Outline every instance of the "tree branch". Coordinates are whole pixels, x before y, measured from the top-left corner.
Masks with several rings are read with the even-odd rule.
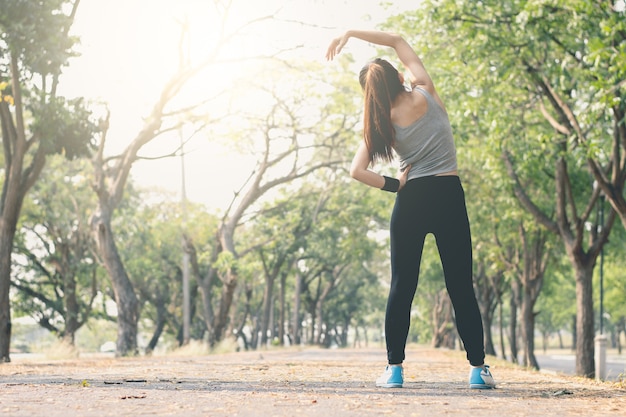
[[[508,174],[513,181],[513,185],[514,193],[519,201],[535,218],[539,222],[549,230],[557,234],[559,233],[559,228],[556,223],[547,216],[530,198],[525,191],[521,184],[518,176],[515,171],[512,158],[508,151],[504,150],[503,149],[502,156]]]

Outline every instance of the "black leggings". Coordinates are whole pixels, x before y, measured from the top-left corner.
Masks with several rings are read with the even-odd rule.
[[[446,287],[454,309],[457,329],[466,351],[469,362],[475,366],[482,365],[485,358],[482,321],[473,287],[472,276],[472,249],[469,223],[466,209],[464,192],[458,176],[432,176],[410,180],[397,195],[390,223],[391,253],[391,286],[386,309],[385,328],[388,360],[389,364],[399,364],[405,360],[405,347],[409,329],[411,305],[416,291],[423,248],[426,235],[431,232],[435,237],[443,269]]]

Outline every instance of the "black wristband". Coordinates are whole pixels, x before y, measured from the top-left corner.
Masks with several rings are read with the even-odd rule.
[[[383,176],[385,183],[381,190],[392,192],[396,192],[399,190],[400,182],[398,179],[385,176]]]

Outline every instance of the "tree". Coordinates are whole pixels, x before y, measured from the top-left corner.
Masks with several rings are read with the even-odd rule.
[[[191,58],[185,54],[182,41],[186,35],[184,28],[181,34],[178,66],[175,72],[164,85],[157,100],[154,104],[141,129],[119,155],[108,157],[104,154],[107,137],[110,113],[103,119],[103,132],[98,150],[93,156],[94,176],[94,190],[98,198],[98,202],[91,219],[91,224],[99,253],[113,286],[118,310],[118,326],[117,355],[122,356],[137,354],[137,326],[139,315],[139,303],[132,283],[119,252],[112,225],[112,220],[116,209],[122,201],[125,187],[133,164],[140,158],[139,153],[142,148],[156,139],[172,132],[180,132],[184,126],[193,131],[191,137],[215,121],[206,114],[206,110],[203,106],[211,97],[200,102],[181,104],[175,100],[184,88],[207,67],[228,61],[233,61],[233,57],[224,57],[223,52],[236,34],[257,22],[271,18],[266,16],[251,20],[231,32],[227,30],[226,26],[230,2],[225,5],[215,0],[215,13],[222,18],[222,26],[215,28],[215,39],[207,53],[199,63],[194,63]],[[262,56],[242,56],[235,58],[241,61],[258,59]],[[218,92],[230,86],[219,85],[219,79],[215,82]],[[175,149],[171,154],[166,156],[177,155]],[[176,149],[178,145],[171,147]]]
[[[554,208],[549,211],[537,205],[529,195],[527,189],[534,185],[522,185],[529,180],[522,180],[513,159],[508,151],[503,152],[503,158],[513,182],[513,189],[521,204],[535,217],[536,221],[561,238],[574,269],[577,288],[577,374],[589,377],[594,376],[593,348],[594,331],[592,277],[597,258],[606,242],[615,218],[615,211],[611,212],[603,229],[599,233],[597,228],[592,228],[588,233],[589,241],[585,246],[584,239],[587,233],[585,226],[589,221],[599,195],[597,190],[586,196],[581,188],[587,178],[579,172],[572,172],[571,165],[576,169],[576,160],[568,162],[567,154],[568,150],[567,142],[560,142],[557,146],[554,177],[555,195]],[[588,199],[586,205],[579,204],[584,198]],[[551,216],[552,211],[556,212],[555,219]]]
[[[620,355],[622,351],[621,335],[626,333],[626,304],[624,300],[626,296],[626,282],[623,278],[623,273],[625,266],[625,260],[623,255],[626,250],[626,229],[617,229],[612,232],[612,237],[605,250],[605,260],[602,273],[603,277],[602,286],[598,285],[594,288],[601,288],[598,292],[598,296],[603,298],[603,310],[598,312],[603,314],[604,327],[604,331],[610,334],[610,343],[613,348],[617,348]],[[595,277],[595,284],[599,284],[600,272]]]
[[[301,204],[309,199],[305,197],[288,198],[282,202],[275,202],[272,207],[266,210],[258,232],[267,243],[260,245],[257,250],[263,270],[263,275],[265,281],[260,326],[259,330],[261,335],[260,345],[264,346],[268,341],[268,328],[270,324],[270,316],[274,308],[275,295],[274,288],[274,283],[278,277],[282,277],[281,288],[281,317],[284,317],[284,282],[289,271],[293,266],[299,251],[303,246],[305,237],[309,234],[316,221],[317,213],[327,198],[322,192],[316,204]],[[279,327],[284,329],[284,318],[280,322]]]
[[[545,231],[539,230],[528,230],[523,221],[519,223],[519,239],[506,245],[498,241],[503,250],[502,260],[514,274],[514,284],[512,289],[520,309],[522,318],[521,327],[521,332],[524,348],[524,356],[523,365],[539,369],[539,365],[534,354],[535,317],[536,313],[534,308],[541,291],[547,266],[551,255]]]
[[[489,264],[489,259],[480,257],[479,253],[475,262],[474,287],[483,323],[485,346],[485,352],[490,355],[496,355],[496,351],[493,343],[492,326],[497,306],[502,304],[502,300],[504,279],[504,271],[497,266],[493,266]],[[505,356],[504,351],[501,356]]]
[[[549,339],[552,335],[556,334],[559,339],[559,347],[565,348],[565,341],[563,338],[563,329],[568,332],[572,331],[573,338],[571,348],[575,352],[575,328],[576,304],[571,302],[576,298],[575,283],[571,280],[572,268],[570,263],[565,254],[561,254],[551,259],[551,266],[546,274],[541,292],[541,297],[538,298],[536,305],[537,316],[535,320],[536,328],[541,334],[543,338],[543,350],[547,349]]]
[[[87,154],[93,145],[94,124],[88,119],[90,115],[81,99],[68,100],[56,94],[60,72],[73,54],[72,48],[76,40],[67,35],[80,1],[55,0],[27,2],[16,0],[5,0],[0,11],[0,113],[4,161],[2,193],[0,200],[0,362],[10,362],[11,320],[9,290],[11,279],[11,258],[15,233],[23,202],[28,191],[38,179],[49,155],[60,153],[71,159]]]
[[[465,64],[455,66],[465,75],[469,70],[480,77],[472,79],[465,90],[483,106],[476,113],[477,118],[491,121],[488,141],[496,139],[521,204],[545,227],[561,238],[575,271],[577,286],[578,319],[577,330],[577,374],[587,376],[593,376],[593,310],[591,278],[596,259],[607,239],[615,214],[609,214],[605,228],[599,233],[590,233],[591,243],[584,245],[585,227],[600,192],[623,194],[623,160],[620,149],[623,100],[619,98],[623,92],[623,11],[613,7],[611,2],[519,1],[508,2],[468,2],[444,1],[426,6],[425,19],[446,43],[440,48],[449,56],[444,62],[454,61]],[[531,195],[548,177],[555,189],[553,203],[541,206]],[[593,178],[601,185],[591,191]],[[502,106],[502,97],[507,97],[507,106]],[[550,174],[544,175],[551,164]]]
[[[256,245],[243,245],[237,249],[235,235],[236,229],[269,192],[293,184],[318,170],[334,167],[345,161],[341,153],[341,144],[351,137],[357,118],[349,114],[338,115],[329,110],[333,104],[315,106],[324,101],[315,101],[315,86],[302,87],[295,95],[293,90],[284,91],[282,86],[291,85],[301,78],[302,69],[290,70],[281,66],[267,69],[268,74],[257,74],[257,81],[261,83],[258,100],[268,103],[259,116],[257,107],[248,118],[241,110],[236,117],[241,129],[228,136],[236,139],[240,146],[246,145],[248,154],[257,155],[255,166],[250,169],[250,176],[235,195],[222,217],[209,258],[209,265],[204,275],[197,277],[203,299],[204,315],[209,333],[209,342],[212,346],[224,338],[233,299],[239,280],[237,261],[247,253],[256,249]],[[284,75],[279,79],[274,76],[279,70]],[[219,297],[215,292],[219,283],[221,290]],[[244,117],[250,125],[241,123]],[[320,80],[312,80],[319,87]]]
[[[14,302],[14,307],[36,319],[40,325],[74,346],[75,334],[93,315],[95,298],[102,292],[99,277],[102,273],[94,254],[94,247],[89,228],[87,211],[92,203],[85,161],[74,161],[68,164],[64,157],[59,155],[48,159],[52,161],[43,171],[46,181],[38,181],[33,187],[30,198],[25,203],[18,233],[15,240],[14,273],[13,286],[18,289]]]
[[[196,240],[206,239],[215,230],[216,218],[208,214],[202,206],[186,204],[188,222],[194,226],[185,232],[182,227],[183,219],[181,203],[173,200],[171,195],[154,190],[127,190],[126,204],[119,208],[114,226],[118,231],[119,247],[120,253],[138,298],[144,330],[153,332],[146,347],[146,352],[152,352],[165,335],[177,341],[179,346],[183,344],[182,330],[182,269],[180,263],[184,247],[181,244],[183,233],[187,233],[188,238]],[[204,324],[197,314],[198,287],[196,281],[190,281],[190,321],[193,338],[202,339]]]
[[[306,244],[301,252],[298,263],[302,281],[302,292],[303,302],[310,324],[309,342],[320,345],[330,346],[334,338],[339,346],[346,340],[348,330],[359,313],[363,313],[362,304],[367,302],[364,299],[368,285],[378,287],[381,280],[388,277],[379,277],[375,267],[377,258],[376,254],[382,247],[372,230],[381,230],[381,213],[384,209],[391,210],[389,196],[368,188],[363,194],[364,184],[346,183],[346,177],[336,179],[330,187],[327,201],[319,209],[311,232],[306,238]],[[345,204],[351,200],[354,204]]]

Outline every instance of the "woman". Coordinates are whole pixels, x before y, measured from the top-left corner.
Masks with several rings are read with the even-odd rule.
[[[485,361],[482,320],[472,285],[472,245],[463,189],[457,173],[456,152],[451,128],[444,104],[436,91],[432,81],[422,62],[407,42],[398,35],[384,32],[351,30],[331,42],[325,57],[331,61],[352,37],[374,44],[393,48],[409,74],[411,89],[404,88],[404,77],[387,61],[377,58],[362,69],[359,78],[364,94],[364,140],[358,149],[351,164],[350,174],[355,179],[369,186],[397,193],[390,223],[391,257],[391,285],[386,308],[385,331],[388,364],[383,374],[375,383],[381,387],[403,387],[402,365],[405,358],[405,347],[409,329],[411,304],[416,290],[425,235],[432,233],[435,237],[443,268],[446,286],[455,311],[457,329],[464,344],[470,366],[470,388],[495,388],[495,383]],[[376,161],[392,161],[394,154],[398,156],[401,170],[398,178],[382,176],[368,168]]]

